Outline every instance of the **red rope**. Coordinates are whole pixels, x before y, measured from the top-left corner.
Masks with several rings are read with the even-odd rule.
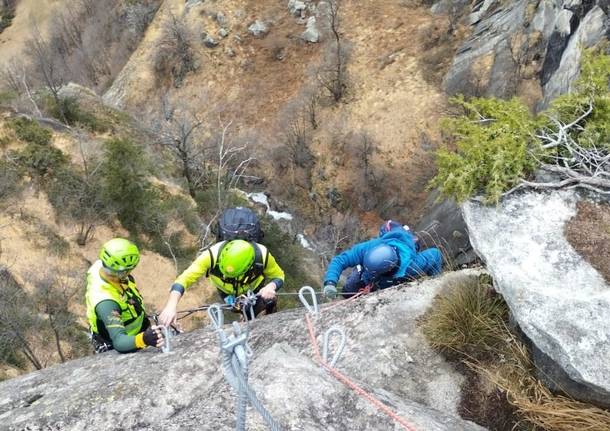
[[[346,376],[341,373],[336,369],[323,360],[320,354],[319,347],[315,335],[314,329],[308,312],[305,316],[310,339],[316,360],[329,372],[338,380],[356,392],[356,393],[390,417],[403,427],[407,431],[415,431],[415,429],[405,420],[371,394],[366,391],[353,382]]]
[[[325,310],[329,310],[340,306],[353,301],[358,298],[371,292],[371,287],[373,287],[369,284],[364,288],[360,290],[354,295],[347,299],[343,300],[337,301],[333,304],[329,304],[328,306],[322,307]]]

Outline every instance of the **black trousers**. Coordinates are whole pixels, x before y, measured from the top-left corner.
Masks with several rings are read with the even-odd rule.
[[[358,291],[365,288],[365,283],[361,279],[361,274],[362,270],[359,265],[353,269],[351,273],[348,277],[345,284],[342,289],[342,293],[341,293],[344,298],[349,298],[358,293]]]

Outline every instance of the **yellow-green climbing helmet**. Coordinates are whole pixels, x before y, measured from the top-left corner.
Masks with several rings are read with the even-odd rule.
[[[218,259],[218,266],[222,274],[227,278],[236,278],[246,273],[250,268],[254,262],[255,258],[255,251],[252,245],[246,241],[242,240],[232,240],[223,246]]]
[[[136,245],[126,239],[120,238],[113,238],[104,244],[101,249],[99,256],[104,266],[114,272],[119,272],[130,271],[137,266],[140,258],[140,254]]]

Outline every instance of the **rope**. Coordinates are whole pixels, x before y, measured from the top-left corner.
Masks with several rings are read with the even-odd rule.
[[[272,431],[281,431],[281,426],[271,415],[265,407],[259,401],[255,393],[249,385],[247,381],[247,372],[242,374],[239,362],[235,356],[233,356],[232,363],[236,370],[236,374],[239,384],[240,392],[246,395],[249,400],[251,405],[257,410]]]
[[[233,322],[233,334],[227,335],[223,329],[224,318],[221,305],[211,305],[207,311],[213,326],[217,333],[222,355],[222,364],[225,378],[230,385],[237,392],[236,409],[236,431],[245,431],[246,415],[246,409],[248,402],[257,410],[272,431],[282,431],[281,426],[262,405],[248,382],[248,360],[253,354],[247,342],[249,332],[247,326],[245,332],[237,322]]]
[[[182,310],[175,312],[178,314],[185,314],[182,316],[177,318],[176,320],[181,320],[199,311],[205,311],[209,309],[212,305],[206,304],[199,307],[191,309]],[[214,304],[220,307],[222,309],[230,309],[233,307],[232,306],[224,304]]]
[[[339,381],[350,388],[367,401],[379,410],[383,412],[399,424],[407,431],[417,431],[408,422],[372,395],[352,381],[346,376],[330,365],[322,358],[317,342],[313,325],[309,313],[305,315],[309,336],[316,361]],[[359,292],[359,294],[363,294],[365,292]]]
[[[279,296],[298,296],[299,294],[299,292],[276,292],[276,295]],[[323,295],[323,292],[321,291],[317,291],[319,292],[313,292],[317,295]]]
[[[358,298],[371,292],[371,285],[367,285],[365,288],[361,289],[354,295],[353,295],[349,298],[340,301],[336,301],[335,304],[331,303],[322,307],[323,310],[329,310],[346,304],[354,301]]]

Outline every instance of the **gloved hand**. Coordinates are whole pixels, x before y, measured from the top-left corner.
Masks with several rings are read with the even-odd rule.
[[[149,327],[144,333],[143,338],[144,343],[148,346],[161,347],[164,343],[164,338],[158,326]]]
[[[328,284],[324,286],[323,293],[326,298],[332,299],[336,297],[337,295],[337,287],[331,284]]]

